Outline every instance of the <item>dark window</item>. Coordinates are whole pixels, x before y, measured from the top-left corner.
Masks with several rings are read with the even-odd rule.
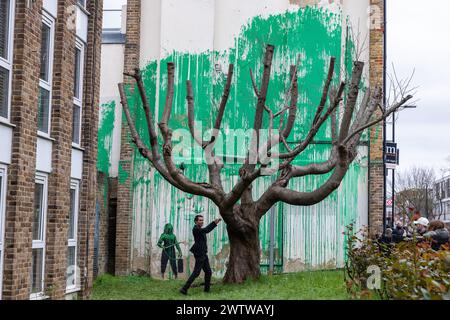
[[[47,24],[43,23],[42,24],[41,49],[40,73],[40,78],[45,81],[49,82],[49,77],[50,69],[49,71],[50,61],[50,45],[51,29]]]
[[[69,239],[75,239],[75,202],[76,198],[75,196],[76,190],[74,189],[70,189],[70,204],[69,219],[68,238]]]
[[[9,18],[10,12],[10,1],[8,0],[0,0],[0,57],[5,58],[3,59],[8,59],[9,41],[9,32],[10,16]]]
[[[80,97],[80,88],[81,78],[80,80],[81,72],[81,50],[78,48],[76,48],[75,55],[75,60],[74,79],[74,97],[79,99]]]
[[[0,116],[6,118],[8,117],[8,111],[9,91],[9,77],[10,71],[0,66]]]
[[[73,108],[73,115],[72,134],[72,141],[73,143],[80,144],[80,134],[81,114],[81,107],[74,105]]]
[[[49,133],[49,122],[50,96],[50,92],[47,90],[41,87],[40,89],[39,98],[39,104],[38,125],[38,130],[45,133]]]

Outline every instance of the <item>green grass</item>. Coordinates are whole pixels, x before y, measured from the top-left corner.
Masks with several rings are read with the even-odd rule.
[[[194,283],[187,296],[181,295],[178,290],[184,285],[184,280],[158,280],[147,277],[130,276],[126,277],[115,277],[108,275],[103,275],[95,280],[92,298],[94,300],[218,300],[335,300],[349,299],[344,283],[343,271],[317,271],[271,276],[263,276],[257,281],[249,281],[241,285],[225,285],[215,278],[209,294],[204,293],[201,284],[204,278],[198,278]]]

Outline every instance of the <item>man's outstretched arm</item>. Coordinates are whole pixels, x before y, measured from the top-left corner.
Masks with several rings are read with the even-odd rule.
[[[206,233],[206,234],[211,232],[211,231],[215,229],[222,219],[218,218],[220,219],[217,219],[204,228],[200,229],[200,232],[205,233]]]

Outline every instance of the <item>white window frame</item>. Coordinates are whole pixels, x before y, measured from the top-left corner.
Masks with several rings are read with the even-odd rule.
[[[0,188],[0,242],[0,252],[1,250],[0,259],[0,300],[2,299],[2,295],[3,273],[4,249],[5,220],[6,218],[5,210],[6,206],[6,198],[7,176],[7,166],[0,164],[0,175],[1,179]]]
[[[79,81],[78,88],[79,92],[79,96],[78,98],[74,96],[73,101],[75,106],[79,107],[80,111],[79,120],[79,128],[78,132],[79,138],[79,143],[73,142],[73,136],[72,139],[72,146],[80,148],[81,146],[82,123],[83,107],[84,74],[85,60],[85,45],[77,36],[76,41],[76,48],[80,50],[80,62]]]
[[[46,11],[42,10],[42,23],[46,24],[50,29],[49,50],[48,81],[39,78],[39,87],[48,91],[49,91],[49,104],[48,117],[47,132],[43,132],[38,129],[38,134],[48,138],[50,138],[51,121],[52,111],[52,106],[53,72],[54,53],[55,31],[55,19],[49,14]]]
[[[44,293],[45,271],[46,247],[46,241],[47,219],[47,212],[48,208],[47,204],[48,198],[48,175],[43,173],[37,172],[35,179],[35,184],[42,184],[43,186],[42,211],[41,215],[42,223],[42,228],[41,232],[42,240],[32,240],[32,250],[37,249],[42,249],[43,253],[42,266],[42,273],[41,277],[42,281],[41,288],[42,286],[42,291],[37,293],[30,293],[30,300],[38,300],[46,298]],[[30,277],[32,280],[32,274],[33,270],[31,268],[30,273]],[[31,292],[31,285],[30,290]]]
[[[9,22],[8,31],[9,31],[8,38],[8,45],[7,58],[0,57],[0,66],[8,70],[9,72],[9,83],[7,105],[7,118],[0,116],[0,122],[5,122],[9,123],[10,116],[11,110],[12,83],[12,74],[13,70],[12,66],[14,41],[14,32],[15,10],[15,0],[10,0]]]
[[[73,218],[74,222],[74,238],[68,239],[67,248],[75,248],[75,284],[72,286],[66,286],[66,293],[70,293],[75,292],[80,290],[80,283],[78,263],[78,225],[79,207],[79,203],[80,181],[72,179],[71,181],[70,190],[75,190],[74,209],[74,214]],[[67,266],[67,269],[71,266]]]

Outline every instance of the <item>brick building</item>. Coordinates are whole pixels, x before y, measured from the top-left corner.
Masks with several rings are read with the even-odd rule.
[[[364,78],[366,86],[383,83],[384,46],[384,0],[307,1],[297,0],[208,0],[204,1],[186,0],[147,1],[128,0],[123,13],[122,25],[104,30],[103,36],[100,121],[99,126],[99,182],[98,197],[101,210],[100,216],[98,264],[99,272],[113,271],[117,275],[136,273],[157,276],[161,252],[156,243],[165,223],[173,222],[188,267],[192,263],[188,250],[192,240],[190,232],[193,215],[203,213],[209,221],[217,214],[213,206],[198,197],[193,197],[171,188],[158,176],[132,145],[127,126],[123,122],[117,83],[131,81],[123,78],[122,72],[130,73],[138,66],[143,73],[145,85],[153,111],[161,116],[165,95],[165,63],[174,61],[177,68],[177,80],[175,116],[181,126],[186,126],[182,84],[188,79],[192,80],[196,89],[196,108],[203,119],[213,110],[208,103],[217,98],[227,65],[233,58],[240,78],[251,66],[255,71],[263,54],[263,45],[270,41],[281,53],[275,61],[274,70],[282,69],[300,53],[310,64],[320,66],[316,74],[325,70],[330,55],[337,56],[342,70],[340,77],[345,80],[346,69],[354,58],[354,48],[363,42],[368,46],[360,49],[360,57],[366,64]],[[266,271],[268,265],[270,241],[274,247],[275,267],[284,272],[339,267],[343,264],[344,248],[342,232],[347,224],[354,222],[359,226],[368,225],[373,234],[382,232],[384,200],[383,126],[371,128],[360,148],[360,155],[337,193],[322,203],[312,208],[298,208],[282,205],[273,209],[274,218],[266,217],[261,221],[260,235],[262,251],[261,268]],[[221,225],[211,241],[212,264],[219,277],[223,273],[229,251],[225,228]],[[231,127],[248,116],[244,107],[237,107],[254,98],[248,83],[232,93],[231,101],[235,101],[235,115],[224,115],[225,126]],[[301,73],[311,92],[317,93],[322,86],[323,76],[312,77],[305,68]],[[325,133],[321,136],[322,144],[315,145],[312,157],[317,160],[327,153],[331,140]],[[144,129],[143,114],[134,113],[139,131]],[[131,108],[137,110],[138,102],[130,86]],[[201,169],[187,166],[193,176],[203,174]],[[274,237],[269,236],[270,226],[275,223]],[[233,169],[230,170],[228,182],[233,180]],[[352,34],[361,38],[355,43]],[[121,10],[118,6],[107,10]],[[316,184],[313,179],[307,183]]]
[[[97,141],[102,13],[103,0],[1,0],[0,5],[0,230],[0,289],[1,299],[56,299],[83,298],[90,294],[93,276],[94,239]]]

